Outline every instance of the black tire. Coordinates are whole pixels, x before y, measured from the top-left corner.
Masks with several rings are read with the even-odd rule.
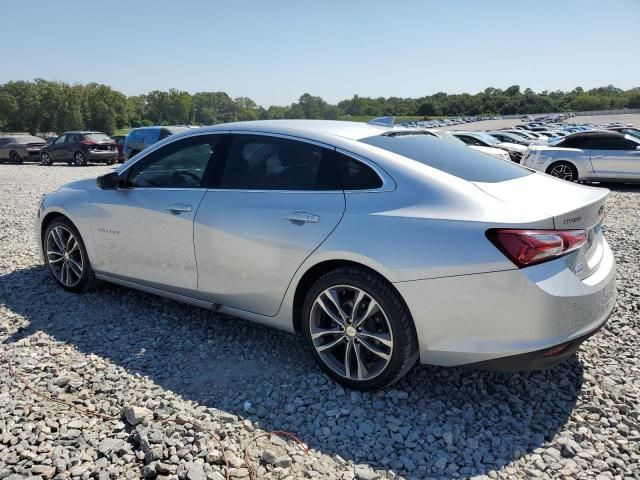
[[[16,151],[11,151],[9,155],[9,160],[10,158],[11,163],[18,164],[22,164],[23,162],[22,158],[20,156]]]
[[[53,220],[46,228],[42,241],[45,260],[54,279],[64,289],[75,293],[79,293],[87,291],[95,287],[98,283],[90,263],[86,248],[80,234],[71,221],[64,217],[60,217]],[[56,273],[56,264],[52,263],[57,259],[49,252],[48,241],[51,231],[59,227],[65,229],[72,234],[77,242],[79,256],[82,260],[82,273],[79,277],[77,282],[72,285],[67,285],[61,281]]]
[[[42,152],[40,156],[42,166],[49,166],[53,165],[54,162],[52,160],[49,153],[47,152]]]
[[[117,160],[116,157],[110,159],[105,162],[107,165],[111,165],[115,164]]]
[[[384,388],[399,380],[414,366],[419,356],[419,347],[414,325],[409,311],[399,294],[384,278],[372,271],[358,267],[342,267],[326,274],[316,281],[307,292],[302,311],[302,328],[306,343],[316,361],[322,370],[339,383],[351,389],[366,391]],[[355,288],[362,291],[379,305],[391,330],[392,346],[390,357],[386,366],[372,378],[359,380],[347,377],[338,373],[325,361],[317,350],[311,335],[312,311],[318,297],[332,287],[343,288],[343,286]],[[360,356],[366,350],[360,349]],[[351,333],[352,337],[361,334]],[[370,317],[375,320],[375,314]],[[355,337],[354,342],[359,341]]]
[[[578,182],[578,174],[577,170],[574,165],[567,161],[559,161],[551,164],[547,169],[546,173],[552,176],[571,182]]]
[[[73,164],[76,166],[81,167],[86,165],[87,161],[84,155],[81,151],[76,151],[73,156]]]

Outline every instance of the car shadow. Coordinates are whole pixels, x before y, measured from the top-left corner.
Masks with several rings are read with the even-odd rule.
[[[613,191],[620,192],[640,192],[640,184],[636,183],[602,183],[598,185]]]
[[[238,319],[109,284],[81,296],[60,290],[43,266],[14,271],[0,277],[0,299],[7,309],[26,318],[28,325],[11,335],[2,334],[5,346],[41,331],[85,354],[97,354],[133,374],[146,376],[162,387],[197,403],[249,418],[265,430],[285,430],[294,433],[314,449],[378,469],[392,469],[408,479],[417,480],[434,474],[460,478],[489,472],[540,447],[561,429],[574,408],[583,380],[582,365],[575,356],[559,366],[544,371],[511,375],[454,368],[418,366],[389,390],[367,393],[344,390],[318,370],[299,337]]]

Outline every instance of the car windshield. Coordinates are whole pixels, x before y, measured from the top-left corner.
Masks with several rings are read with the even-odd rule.
[[[628,128],[629,129],[624,129],[622,132],[626,134],[636,138],[636,139],[640,139],[640,130],[636,129]]]
[[[426,135],[411,135],[401,136],[378,135],[371,137],[367,137],[359,141],[411,159],[468,181],[493,183],[511,180],[529,175],[533,172],[512,162],[477,152],[473,149],[448,142]]]
[[[16,137],[16,143],[24,144],[35,143],[46,143],[44,142],[46,141],[41,138],[33,136],[19,136],[21,137]]]
[[[94,141],[99,142],[107,140],[111,140],[111,138],[105,134],[103,133],[90,133],[85,135],[87,139],[93,140]]]
[[[486,133],[482,132],[474,132],[474,136],[479,139],[488,144],[492,145],[496,145],[501,142],[499,140],[492,136]]]

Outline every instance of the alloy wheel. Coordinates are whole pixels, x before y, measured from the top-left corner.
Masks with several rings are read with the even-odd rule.
[[[314,348],[325,365],[338,375],[350,380],[363,381],[373,379],[384,371],[390,362],[393,351],[393,334],[389,320],[380,305],[370,294],[359,288],[347,285],[337,285],[329,288],[320,293],[315,300],[310,311],[309,329]]]
[[[552,168],[549,173],[552,176],[568,181],[572,181],[574,176],[571,167],[565,164],[559,164]]]
[[[19,164],[22,163],[22,160],[20,156],[17,152],[13,151],[11,151],[10,154],[10,161],[15,164]]]
[[[83,256],[78,241],[70,230],[60,225],[51,229],[46,240],[46,257],[51,270],[58,281],[66,287],[74,287],[79,283],[82,277],[84,266]]]
[[[86,162],[86,161],[83,154],[80,152],[76,152],[74,155],[74,162],[76,166],[84,166]]]
[[[47,166],[51,165],[51,161],[50,157],[48,153],[42,153],[41,156],[41,161],[42,165]]]

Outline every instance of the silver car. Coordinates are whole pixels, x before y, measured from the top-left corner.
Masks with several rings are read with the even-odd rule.
[[[40,149],[46,145],[46,141],[42,138],[29,135],[17,135],[9,137],[0,137],[0,160],[8,160],[13,163],[19,164],[26,160],[39,161]]]
[[[573,134],[548,145],[531,146],[522,159],[522,164],[529,167],[568,181],[603,182],[640,182],[640,139],[632,136],[608,131],[593,131]]]
[[[414,130],[352,122],[278,120],[227,124],[187,131],[167,138],[99,179],[72,182],[43,197],[37,213],[36,234],[52,276],[64,289],[83,293],[101,279],[301,334],[323,371],[346,386],[364,390],[384,387],[398,380],[417,362],[448,366],[464,365],[511,371],[545,367],[567,358],[608,319],[615,302],[615,262],[600,227],[608,190],[568,183]]]

